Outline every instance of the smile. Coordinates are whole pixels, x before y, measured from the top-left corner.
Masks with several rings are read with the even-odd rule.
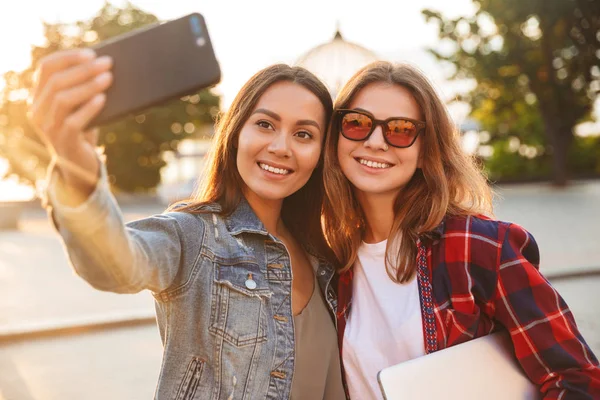
[[[288,169],[282,168],[277,168],[261,162],[258,163],[258,164],[260,168],[266,171],[277,174],[281,175],[285,175],[289,174],[293,171]]]
[[[370,167],[370,168],[383,169],[391,168],[393,164],[378,162],[372,161],[359,158],[355,159],[361,164]]]

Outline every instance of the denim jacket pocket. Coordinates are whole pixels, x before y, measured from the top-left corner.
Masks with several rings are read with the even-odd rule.
[[[197,357],[193,357],[189,363],[186,371],[182,380],[180,384],[174,400],[193,400],[200,382],[204,366],[204,361],[203,361]]]
[[[272,294],[267,281],[257,264],[248,262],[243,262],[230,265],[219,263],[215,265],[215,273],[211,304],[211,314],[209,331],[237,347],[242,347],[266,341],[267,337],[267,300]]]

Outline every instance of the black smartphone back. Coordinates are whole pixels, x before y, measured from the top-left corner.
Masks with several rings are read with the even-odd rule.
[[[107,91],[107,101],[101,113],[92,121],[91,126],[104,124],[129,114],[135,113],[168,100],[186,95],[218,83],[221,78],[220,68],[215,56],[204,18],[201,14],[194,13],[181,18],[136,30],[101,43],[93,48],[98,56],[107,55],[113,57],[113,83]]]

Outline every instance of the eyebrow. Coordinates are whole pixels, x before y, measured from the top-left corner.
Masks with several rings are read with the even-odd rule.
[[[269,116],[279,122],[282,120],[281,116],[274,112],[263,108],[260,108],[255,110],[252,114],[253,115],[259,113],[261,113]],[[308,119],[297,120],[296,125],[310,125],[315,127],[320,130],[322,130],[320,126],[316,121]]]
[[[269,110],[262,108],[258,108],[260,109],[256,109],[252,114],[253,115],[259,113],[265,114],[278,121],[281,121],[281,117],[277,114]]]

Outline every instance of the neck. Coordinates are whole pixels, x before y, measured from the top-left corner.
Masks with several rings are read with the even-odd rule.
[[[258,196],[253,192],[247,189],[244,193],[246,199],[254,212],[258,218],[263,224],[269,233],[276,237],[280,237],[285,232],[285,228],[281,216],[281,212],[283,201],[283,199],[272,200],[270,199],[265,199]]]
[[[375,194],[367,194],[357,191],[356,195],[359,203],[364,213],[366,226],[365,233],[363,240],[367,243],[377,243],[387,239],[389,237],[395,217],[393,206],[397,193]]]

